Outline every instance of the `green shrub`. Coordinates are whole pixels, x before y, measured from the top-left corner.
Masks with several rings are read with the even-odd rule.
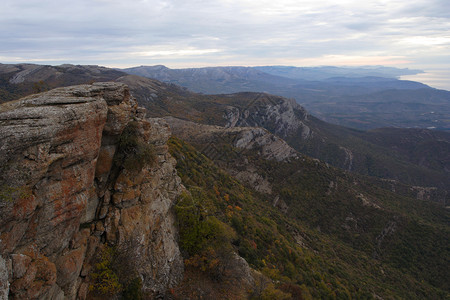
[[[50,88],[48,84],[42,80],[33,83],[33,93],[39,93],[44,92],[50,90]]]
[[[133,171],[139,171],[144,165],[153,166],[156,162],[156,154],[153,145],[147,143],[139,132],[139,123],[135,121],[130,121],[124,129],[119,139],[117,152],[115,156],[115,163],[122,166],[127,169]]]
[[[275,287],[274,284],[269,284],[263,291],[260,299],[263,300],[273,300],[271,299],[283,300],[292,299],[292,297],[290,293],[287,293],[280,290]]]
[[[13,202],[14,199],[17,198],[18,191],[17,188],[13,188],[5,184],[0,187],[0,202]]]
[[[185,265],[188,267],[193,267],[203,272],[208,273],[211,278],[217,280],[221,280],[225,273],[226,267],[230,260],[233,253],[233,248],[231,242],[236,239],[236,233],[229,225],[221,221],[211,214],[213,210],[207,209],[209,200],[203,193],[197,193],[193,188],[193,195],[186,193],[182,194],[175,208],[179,226],[180,239],[179,243],[186,256]]]
[[[205,207],[209,205],[204,201],[204,195],[200,194],[193,196],[183,192],[175,208],[179,225],[180,237],[180,246],[190,255],[198,254],[209,248],[218,249],[230,248],[230,241],[236,238],[236,234],[232,228],[228,225],[219,220],[214,216],[208,214],[209,210]]]

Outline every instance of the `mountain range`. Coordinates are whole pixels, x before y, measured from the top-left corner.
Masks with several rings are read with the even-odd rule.
[[[294,101],[286,98],[265,93],[249,92],[224,95],[210,95],[196,93],[182,87],[139,76],[129,75],[120,71],[102,67],[65,65],[57,66],[29,65],[0,65],[0,76],[6,84],[2,85],[0,89],[13,98],[23,96],[36,91],[62,86],[99,81],[115,81],[127,84],[139,104],[148,109],[148,115],[152,117],[172,116],[206,124],[225,126],[258,126],[266,129],[282,138],[298,151],[343,169],[366,175],[395,180],[415,186],[430,186],[438,189],[440,197],[434,198],[443,204],[449,203],[450,162],[449,149],[450,139],[448,134],[442,131],[419,129],[386,128],[366,131],[356,130],[325,122],[317,118]],[[238,68],[254,79],[254,73],[259,73],[262,79],[271,76],[249,68]],[[197,72],[215,72],[213,67],[193,70]],[[435,92],[450,93],[450,92],[427,89]],[[157,66],[165,72],[169,69]],[[407,91],[398,89],[397,93]],[[411,90],[417,94],[418,90]]]
[[[256,126],[261,127],[284,139],[296,150],[340,168],[366,175],[396,180],[415,186],[433,186],[442,190],[440,203],[448,203],[448,188],[450,164],[449,149],[450,141],[448,132],[420,129],[387,128],[367,131],[360,131],[324,122],[309,114],[306,110],[291,99],[262,93],[241,93],[225,95],[205,95],[193,93],[174,85],[168,85],[151,79],[127,76],[117,79],[129,86],[141,105],[147,108],[149,116],[172,116],[200,123],[230,127],[239,126]]]
[[[51,299],[91,299],[113,297],[128,299],[156,298],[179,299],[315,299],[319,298],[410,299],[445,299],[449,297],[448,213],[450,172],[450,134],[445,131],[409,128],[381,128],[362,131],[328,123],[316,117],[292,98],[251,91],[215,95],[194,92],[184,87],[112,69],[94,66],[41,66],[28,65],[0,65],[1,91],[0,124],[0,187],[0,296],[16,299],[30,298]],[[229,67],[216,70],[193,69],[210,80],[239,83],[240,78],[247,77],[250,86],[257,76],[261,82],[283,85],[285,78],[256,69]],[[383,94],[382,81],[397,85],[394,93],[429,91],[444,94],[435,101],[445,103],[446,92],[394,79],[357,79]],[[288,72],[292,78],[299,72],[294,69]]]
[[[383,127],[418,128],[433,128],[443,130],[449,130],[448,117],[450,113],[449,109],[450,95],[449,91],[434,89],[418,82],[398,80],[396,76],[421,72],[413,70],[389,68],[368,69],[327,67],[305,68],[276,66],[260,67],[218,67],[179,69],[171,69],[160,65],[158,66],[145,66],[123,69],[126,73],[152,78],[169,83],[174,83],[200,93],[211,94],[232,93],[245,91],[262,92],[293,98],[317,117],[329,122],[359,129],[371,129]]]

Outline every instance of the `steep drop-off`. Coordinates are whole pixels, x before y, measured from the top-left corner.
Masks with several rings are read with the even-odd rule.
[[[132,282],[139,282],[148,295],[163,293],[182,279],[183,263],[176,240],[177,234],[171,209],[172,204],[183,188],[174,168],[175,161],[168,152],[166,142],[170,134],[167,124],[163,120],[145,119],[145,110],[139,108],[123,83],[100,83],[57,89],[0,105],[0,186],[0,299],[35,299],[85,299],[88,294],[109,293]],[[109,253],[119,262],[120,266],[114,266]],[[111,276],[109,282],[103,275],[105,270]]]

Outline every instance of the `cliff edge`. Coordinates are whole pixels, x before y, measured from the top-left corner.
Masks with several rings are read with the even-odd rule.
[[[29,298],[52,299],[85,299],[89,293],[109,292],[102,289],[102,273],[105,268],[117,277],[117,284],[113,279],[110,285],[124,285],[132,281],[139,282],[146,293],[153,294],[163,293],[182,279],[183,263],[176,239],[176,231],[171,206],[183,188],[174,168],[175,160],[170,156],[166,143],[170,135],[168,125],[161,119],[145,119],[145,110],[138,108],[126,85],[119,83],[95,83],[95,84],[61,88],[6,103],[0,106],[0,247],[0,299],[22,299]],[[108,254],[120,262],[120,266],[112,266]]]

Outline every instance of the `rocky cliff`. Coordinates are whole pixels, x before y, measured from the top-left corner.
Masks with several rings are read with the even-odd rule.
[[[301,131],[301,136],[302,140],[308,139],[312,134],[311,128],[307,126],[308,118],[308,114],[304,108],[295,102],[295,100],[271,95],[263,93],[259,93],[252,100],[248,102],[246,107],[241,108],[235,107],[230,107],[226,112],[224,116],[226,120],[226,127],[232,127],[239,126],[243,127],[248,126],[262,127],[283,138]]]
[[[52,299],[85,299],[89,293],[101,292],[96,290],[96,282],[101,281],[101,268],[110,265],[106,253],[113,253],[122,265],[112,270],[119,281],[136,279],[141,282],[145,292],[155,295],[176,284],[182,277],[183,263],[176,241],[176,230],[170,205],[183,188],[174,168],[175,161],[168,152],[166,142],[170,134],[167,124],[163,120],[145,119],[145,111],[139,108],[123,83],[97,83],[92,85],[84,85],[57,89],[3,104],[0,108],[0,217],[0,299],[24,299],[29,298]]]
[[[238,93],[223,114],[226,127],[260,127],[265,129],[286,141],[291,147],[300,152],[342,169],[370,176],[395,180],[402,184],[406,184],[421,187],[420,191],[425,191],[425,197],[418,192],[414,197],[418,199],[428,199],[448,206],[449,199],[448,183],[449,179],[448,164],[449,135],[447,133],[422,129],[403,129],[387,128],[364,132],[326,123],[309,114],[305,109],[293,100],[263,93],[256,94],[250,93]]]
[[[259,127],[234,127],[230,128],[218,126],[200,124],[171,117],[166,117],[165,119],[170,126],[174,135],[198,147],[202,153],[210,158],[215,160],[215,163],[225,170],[235,178],[251,187],[257,191],[263,193],[268,194],[272,194],[272,187],[262,172],[244,157],[245,152],[249,151],[256,153],[261,159],[268,160],[273,160],[279,162],[288,162],[300,159],[301,155],[287,144],[284,140]],[[233,155],[227,155],[229,145],[237,150],[237,154]]]

